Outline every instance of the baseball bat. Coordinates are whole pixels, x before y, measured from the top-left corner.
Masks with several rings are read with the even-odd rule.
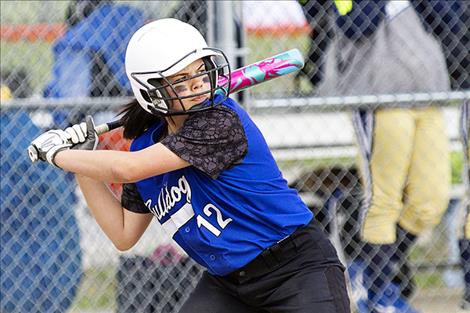
[[[230,79],[230,92],[233,93],[241,91],[259,84],[294,72],[301,69],[304,65],[304,61],[302,56],[298,49],[292,49],[285,52],[267,58],[249,65],[242,67],[231,72]],[[95,130],[98,135],[100,135],[122,126],[123,124],[121,120],[117,120],[95,126]],[[32,162],[38,161],[38,149],[33,145],[28,146],[28,154]],[[219,86],[227,82],[228,78],[224,77],[220,77],[218,81]]]
[[[241,91],[259,84],[294,72],[303,68],[304,64],[304,59],[298,49],[292,49],[285,52],[275,55],[254,63],[237,69],[231,72],[230,79],[230,92],[233,93]],[[98,125],[95,128],[96,133],[99,135],[120,127],[122,126],[122,122],[119,120],[114,121]],[[228,78],[224,77],[220,77],[218,81],[219,86],[227,82]]]

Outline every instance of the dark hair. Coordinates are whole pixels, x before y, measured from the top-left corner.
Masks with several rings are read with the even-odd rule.
[[[124,138],[129,139],[133,139],[137,137],[143,133],[147,129],[154,124],[158,122],[164,122],[163,118],[149,113],[142,108],[136,99],[128,103],[120,110],[119,115],[122,115],[121,120],[123,123],[124,130],[123,134]]]

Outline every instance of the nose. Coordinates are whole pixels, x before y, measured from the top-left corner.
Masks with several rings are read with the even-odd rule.
[[[192,86],[191,86],[193,91],[196,91],[202,88],[204,83],[204,76],[198,76],[200,77],[196,77],[193,79]]]

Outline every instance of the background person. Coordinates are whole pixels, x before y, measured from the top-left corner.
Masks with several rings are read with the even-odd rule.
[[[0,170],[2,174],[0,188],[1,205],[0,210],[0,311],[6,313],[30,312],[35,313],[58,313],[65,312],[69,309],[76,297],[83,273],[82,264],[82,251],[80,245],[80,233],[74,210],[76,206],[75,186],[70,175],[44,164],[32,165],[25,152],[29,141],[44,131],[34,123],[28,113],[23,110],[4,107],[0,113],[1,137],[0,144],[2,148]],[[19,91],[1,82],[1,104],[10,99],[11,95],[17,95]]]
[[[365,193],[360,232],[364,248],[350,266],[351,274],[358,275],[366,290],[365,297],[356,299],[360,312],[378,311],[387,307],[391,312],[415,312],[404,296],[408,296],[409,276],[402,273],[409,249],[423,230],[438,224],[448,204],[450,185],[450,169],[449,146],[442,114],[438,108],[383,108],[356,112],[353,118],[361,159],[361,169]],[[321,29],[334,30],[334,39],[330,38],[326,49],[319,58],[322,81],[316,86],[319,96],[334,96],[449,91],[449,76],[440,44],[426,28],[415,9],[408,2],[343,1],[352,3],[349,9],[335,5],[342,1],[326,2],[321,9],[329,11],[329,24]],[[303,7],[311,16],[316,16],[315,10],[319,10],[318,2],[310,1]]]

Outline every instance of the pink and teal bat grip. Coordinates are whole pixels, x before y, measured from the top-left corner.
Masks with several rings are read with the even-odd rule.
[[[234,93],[254,86],[259,84],[297,71],[303,68],[304,64],[304,60],[298,49],[293,49],[232,71],[230,77],[230,93]],[[95,129],[98,134],[102,134],[122,126],[121,121],[115,121],[99,125]],[[220,77],[218,81],[219,86],[221,86],[228,81],[228,77]]]

